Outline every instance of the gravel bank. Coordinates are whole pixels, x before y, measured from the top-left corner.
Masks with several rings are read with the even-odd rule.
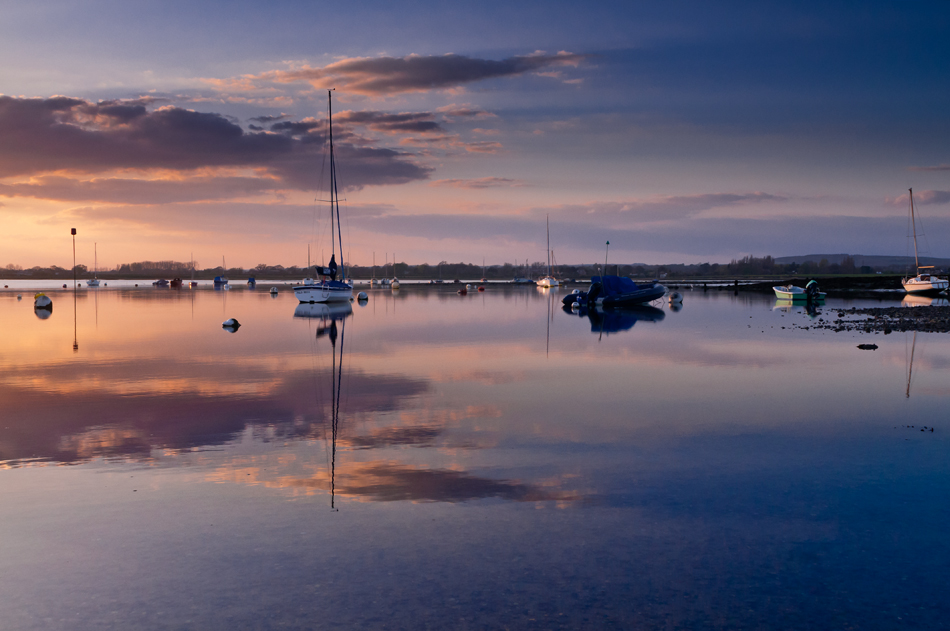
[[[831,330],[837,332],[845,331],[869,333],[882,333],[886,335],[898,331],[915,331],[945,333],[950,332],[950,306],[920,306],[916,307],[853,308],[839,310],[825,309],[821,317],[807,325],[802,326],[794,325],[794,328]]]

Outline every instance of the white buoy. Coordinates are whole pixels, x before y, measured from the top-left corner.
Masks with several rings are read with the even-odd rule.
[[[391,282],[391,288],[394,289],[399,289],[400,285],[400,284],[399,280],[394,278]]]
[[[366,292],[362,291],[358,293],[357,299],[360,301],[364,301],[368,300],[368,296]]]
[[[473,288],[471,284],[466,284],[466,290],[467,290],[471,291]]]
[[[683,295],[678,292],[673,292],[669,294],[669,304],[681,304],[683,301]]]
[[[270,294],[276,296],[278,293],[278,289],[275,287],[271,287],[270,290]]]
[[[43,293],[37,293],[34,297],[34,309],[52,309],[52,302],[50,298]]]

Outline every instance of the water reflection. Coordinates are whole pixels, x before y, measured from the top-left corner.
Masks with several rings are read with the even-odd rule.
[[[819,306],[816,302],[808,301],[807,302],[782,299],[775,299],[774,303],[773,310],[781,311],[787,313],[804,313],[811,319],[815,319],[822,314]]]
[[[477,298],[406,286],[400,296],[373,291],[366,309],[302,309],[289,291],[274,297],[237,288],[229,292],[99,291],[99,307],[78,293],[75,319],[36,320],[29,305],[0,294],[0,329],[17,333],[0,338],[0,450],[6,554],[0,581],[6,628],[97,628],[152,625],[216,629],[250,626],[263,615],[246,602],[265,602],[271,626],[306,627],[314,618],[298,604],[317,600],[326,627],[441,626],[450,614],[490,626],[569,628],[590,626],[592,605],[617,627],[652,628],[659,619],[674,627],[802,628],[831,611],[858,626],[886,626],[874,606],[889,599],[891,620],[916,616],[916,628],[939,628],[945,508],[933,499],[950,485],[946,449],[950,338],[939,334],[875,335],[790,326],[802,320],[763,295],[690,292],[689,309],[632,333],[629,319],[660,321],[663,311],[651,308],[568,317],[551,309],[551,292],[491,287]],[[220,334],[225,316],[244,323],[240,336]],[[832,300],[829,309],[877,304]],[[546,318],[549,346],[540,345],[540,318]],[[880,346],[872,353],[854,348],[867,340]]]
[[[294,318],[304,318],[334,320],[342,320],[353,313],[352,303],[348,302],[337,302],[333,303],[299,303],[294,310]]]
[[[655,307],[644,305],[629,307],[618,309],[605,310],[598,308],[589,309],[585,307],[573,308],[568,304],[561,308],[566,313],[580,317],[587,317],[590,323],[590,332],[600,336],[614,334],[632,329],[637,321],[654,322],[661,322],[665,317],[665,312]]]
[[[950,301],[945,297],[935,297],[911,294],[906,294],[901,301],[901,305],[909,307],[920,306],[938,306],[943,307],[950,306]]]

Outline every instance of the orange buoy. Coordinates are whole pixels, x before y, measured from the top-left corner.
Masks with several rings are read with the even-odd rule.
[[[479,292],[483,292],[485,291],[485,287],[483,286],[479,286],[478,289]]]

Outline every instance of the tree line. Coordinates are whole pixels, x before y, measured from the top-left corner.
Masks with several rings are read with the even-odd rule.
[[[780,264],[770,256],[747,256],[724,264],[714,263],[652,265],[642,264],[607,264],[607,273],[638,278],[657,278],[661,277],[684,278],[859,274],[882,272],[899,273],[908,271],[902,268],[888,267],[856,266],[853,256],[845,257],[839,264],[826,261]],[[345,265],[347,276],[360,280],[390,278],[429,280],[441,278],[445,281],[478,279],[495,280],[511,280],[515,278],[535,279],[547,274],[547,265],[542,262],[483,266],[471,263],[442,261],[437,264],[409,264],[404,262],[377,266]],[[260,278],[291,279],[313,275],[314,271],[305,267],[259,264],[252,268],[231,267],[226,269],[222,266],[201,269],[197,263],[167,260],[124,263],[110,269],[100,269],[97,274],[102,278],[186,278],[209,279],[215,276],[226,276],[232,279],[251,276]],[[0,268],[0,278],[72,278],[73,269],[56,266],[24,268],[13,263]],[[604,263],[591,263],[580,265],[559,265],[551,271],[561,278],[585,279],[603,273]],[[88,278],[93,275],[86,265],[76,265],[76,277]]]

